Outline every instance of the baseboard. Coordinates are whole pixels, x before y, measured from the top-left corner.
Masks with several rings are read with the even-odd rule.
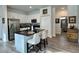
[[[52,35],[48,34],[48,37],[51,38],[52,38]]]

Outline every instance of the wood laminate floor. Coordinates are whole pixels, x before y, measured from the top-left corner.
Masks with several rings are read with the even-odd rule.
[[[46,49],[42,49],[44,50],[38,53],[79,53],[79,44],[77,43],[68,42],[66,38],[66,35],[64,34],[60,35],[56,35],[58,36],[54,38],[48,38],[48,45]],[[6,43],[1,41],[0,39],[0,53],[18,53],[20,52],[16,51],[14,44],[14,42],[13,41],[7,42]]]
[[[52,51],[53,48],[58,50],[61,51],[65,51],[71,53],[79,53],[79,44],[78,43],[74,43],[67,41],[66,36],[65,34],[61,34],[63,35],[59,35],[55,38],[51,38],[51,40],[49,37],[48,41],[49,43],[48,47],[52,48],[51,49]]]

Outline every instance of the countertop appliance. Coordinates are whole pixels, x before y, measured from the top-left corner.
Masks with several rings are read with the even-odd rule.
[[[20,26],[20,28],[31,28],[26,30],[31,30],[33,25],[33,30],[37,29],[35,28],[40,28],[40,23],[21,23]]]

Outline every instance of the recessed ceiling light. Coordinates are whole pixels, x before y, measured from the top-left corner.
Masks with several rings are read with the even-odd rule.
[[[29,8],[32,8],[32,6],[29,6]]]

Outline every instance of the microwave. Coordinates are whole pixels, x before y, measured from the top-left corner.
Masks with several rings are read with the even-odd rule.
[[[32,18],[31,23],[37,23],[37,19],[33,19]]]

